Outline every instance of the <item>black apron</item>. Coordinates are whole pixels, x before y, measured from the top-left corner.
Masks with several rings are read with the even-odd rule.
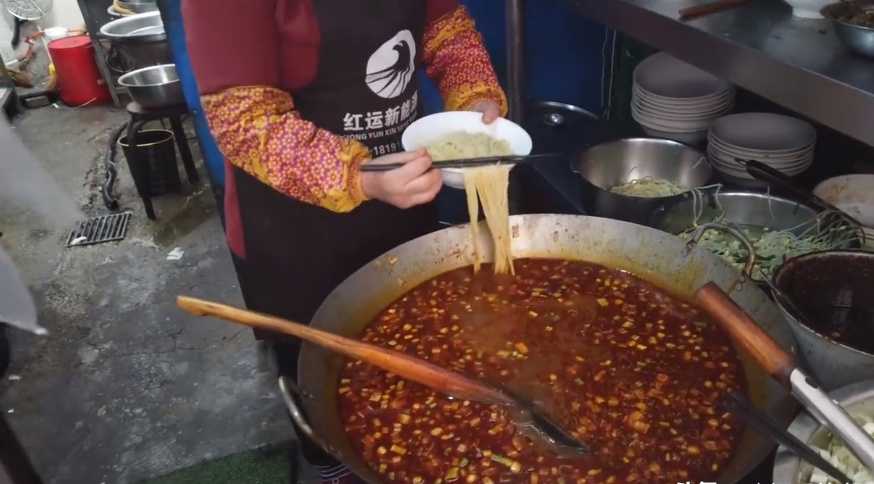
[[[438,228],[436,210],[433,204],[402,210],[378,201],[368,201],[349,213],[340,214],[293,199],[270,188],[236,167],[233,172],[236,181],[246,252],[245,261],[238,261],[241,286],[247,307],[307,324],[326,296],[354,271],[393,247]],[[350,2],[346,0],[314,0],[314,6],[321,33],[318,73],[311,84],[293,94],[296,107],[304,118],[333,133],[358,139],[370,148],[374,157],[401,150],[400,137],[404,128],[415,119],[419,106],[416,75],[417,59],[425,21],[425,2],[405,0],[369,0],[365,2]],[[279,360],[282,372],[295,379],[298,345],[296,340],[284,339]]]

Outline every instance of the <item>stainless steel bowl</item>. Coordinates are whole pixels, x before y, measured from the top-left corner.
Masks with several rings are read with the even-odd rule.
[[[109,22],[101,27],[100,31],[101,35],[114,41],[136,41],[140,42],[161,41],[166,40],[166,34],[160,12],[153,11],[125,17]]]
[[[119,85],[126,87],[132,99],[137,102],[143,107],[148,109],[161,108],[185,103],[182,87],[174,63],[141,68],[123,75],[118,79]]]
[[[648,198],[626,196],[610,192],[612,187],[637,179],[648,177],[664,179],[684,187],[695,188],[706,185],[712,176],[712,169],[704,154],[681,143],[663,139],[641,138],[629,138],[601,144],[585,150],[577,155],[573,169],[582,179],[585,188],[583,202],[585,208],[595,215],[629,221],[641,224],[649,224],[653,211],[671,199],[678,200],[689,197],[688,193],[670,197]]]
[[[799,202],[768,194],[744,191],[710,192],[703,199],[704,206],[698,223],[714,222],[718,216],[724,215],[724,221],[735,225],[753,227],[766,227],[772,230],[786,230],[800,225],[816,217],[816,210]],[[692,199],[682,199],[666,203],[653,212],[652,225],[667,232],[677,234],[685,231],[694,225],[693,203]]]
[[[874,28],[857,25],[843,21],[838,19],[854,9],[860,8],[867,11],[874,11],[874,0],[854,0],[852,1],[843,1],[829,5],[822,9],[821,14],[832,21],[834,25],[836,35],[852,50],[860,54],[870,57],[874,57]]]
[[[844,299],[839,292],[851,295],[849,304],[844,300],[837,302],[850,305],[850,310],[863,311],[868,314],[874,312],[874,301],[865,300],[866,288],[874,284],[874,253],[855,250],[834,250],[803,255],[789,260],[780,267],[774,276],[774,283],[793,303],[805,312],[805,316],[812,317],[825,311],[814,310],[824,304],[831,305],[839,299]],[[778,304],[798,343],[801,356],[813,374],[824,388],[833,389],[858,381],[874,378],[874,355],[838,342],[801,323],[791,310],[781,303],[778,298]],[[796,284],[815,284],[814,288],[807,290],[803,294],[815,294],[823,300],[811,300],[811,296],[805,296],[803,300],[796,294]],[[811,277],[810,266],[804,266],[811,263],[824,270],[815,270],[816,277]]]
[[[830,392],[830,396],[852,415],[859,415],[874,416],[874,380],[868,380],[849,385]],[[772,482],[790,484],[807,483],[812,472],[811,465],[800,461],[793,453],[781,445],[777,450]],[[803,442],[824,447],[829,439],[829,431],[823,427],[819,423],[813,416],[806,412],[802,412],[790,425],[789,431]]]
[[[115,70],[128,71],[147,66],[166,64],[172,62],[170,50],[160,12],[154,11],[120,18],[103,25],[100,30],[102,36],[110,40],[113,48],[119,53],[124,63]]]
[[[155,0],[118,0],[118,5],[123,8],[135,13],[141,13],[150,12],[158,10],[157,1]]]

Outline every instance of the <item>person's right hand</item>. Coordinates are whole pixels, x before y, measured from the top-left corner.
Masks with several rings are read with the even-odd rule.
[[[403,152],[380,156],[364,163],[404,163],[403,167],[383,172],[361,172],[361,181],[364,194],[370,199],[376,199],[403,209],[430,202],[442,188],[442,178],[438,170],[431,170],[432,159],[425,149]]]

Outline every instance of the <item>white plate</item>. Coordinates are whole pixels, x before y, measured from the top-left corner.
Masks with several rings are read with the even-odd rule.
[[[632,106],[632,117],[641,124],[652,128],[670,132],[681,132],[706,131],[717,117],[695,120],[679,121],[654,117],[641,112],[637,107]]]
[[[691,65],[672,57],[666,53],[660,52],[649,57],[640,63],[634,71],[634,80],[642,88],[656,96],[667,98],[678,98],[682,99],[708,97],[731,88],[729,83]]]
[[[735,96],[734,90],[730,89],[708,97],[683,99],[681,98],[668,98],[656,95],[649,92],[636,84],[633,88],[632,94],[647,101],[652,104],[674,109],[699,109],[718,104],[730,99],[733,100]]]
[[[727,161],[732,164],[736,164],[735,158],[748,159],[752,159],[773,167],[780,170],[790,170],[810,164],[814,158],[814,153],[811,152],[804,156],[797,159],[786,162],[776,162],[773,160],[762,158],[740,156],[730,153],[723,152],[711,145],[708,148],[708,152],[712,153]]]
[[[676,113],[684,113],[691,114],[716,110],[734,103],[735,96],[729,95],[714,99],[712,102],[696,104],[665,103],[654,100],[644,95],[637,91],[632,93],[632,100],[638,102],[642,103],[655,110]]]
[[[711,128],[713,135],[727,144],[754,151],[766,151],[778,153],[787,153],[794,152],[815,142],[816,138],[816,130],[811,124],[796,118],[770,113],[740,113],[725,116],[717,120]]]
[[[795,163],[799,160],[812,156],[814,152],[813,147],[795,153],[784,155],[776,155],[772,153],[732,148],[729,148],[708,137],[709,144],[713,149],[730,156],[748,159],[753,159],[778,165],[791,164]]]
[[[520,125],[501,117],[491,124],[487,125],[482,122],[482,113],[465,111],[448,111],[425,116],[415,121],[403,132],[401,141],[404,149],[410,151],[425,147],[442,137],[455,132],[483,133],[500,140],[504,140],[508,142],[514,155],[529,155],[533,147],[532,138]],[[464,189],[463,169],[450,168],[441,170],[444,182],[448,186],[455,188]]]
[[[650,106],[638,99],[634,99],[631,104],[641,113],[654,119],[662,119],[678,121],[691,121],[707,119],[710,120],[720,117],[730,111],[733,107],[731,103],[726,104],[707,111],[693,112],[679,112],[654,108]]]
[[[754,179],[739,162],[735,161],[733,157],[726,156],[708,148],[708,158],[715,169],[721,172],[728,173],[739,178]],[[764,163],[780,172],[790,176],[795,176],[807,170],[813,162],[812,154],[810,157],[792,166],[775,166],[768,163]]]
[[[657,138],[661,138],[673,140],[692,146],[697,146],[703,143],[706,138],[706,130],[686,133],[673,133],[650,128],[645,126],[642,126],[643,131],[649,136]]]

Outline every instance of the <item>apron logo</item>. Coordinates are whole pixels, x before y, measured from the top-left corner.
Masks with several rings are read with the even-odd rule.
[[[379,47],[370,57],[367,63],[365,81],[369,89],[381,98],[389,99],[397,97],[403,93],[414,75],[415,67],[416,46],[412,33],[408,30],[402,30]]]

